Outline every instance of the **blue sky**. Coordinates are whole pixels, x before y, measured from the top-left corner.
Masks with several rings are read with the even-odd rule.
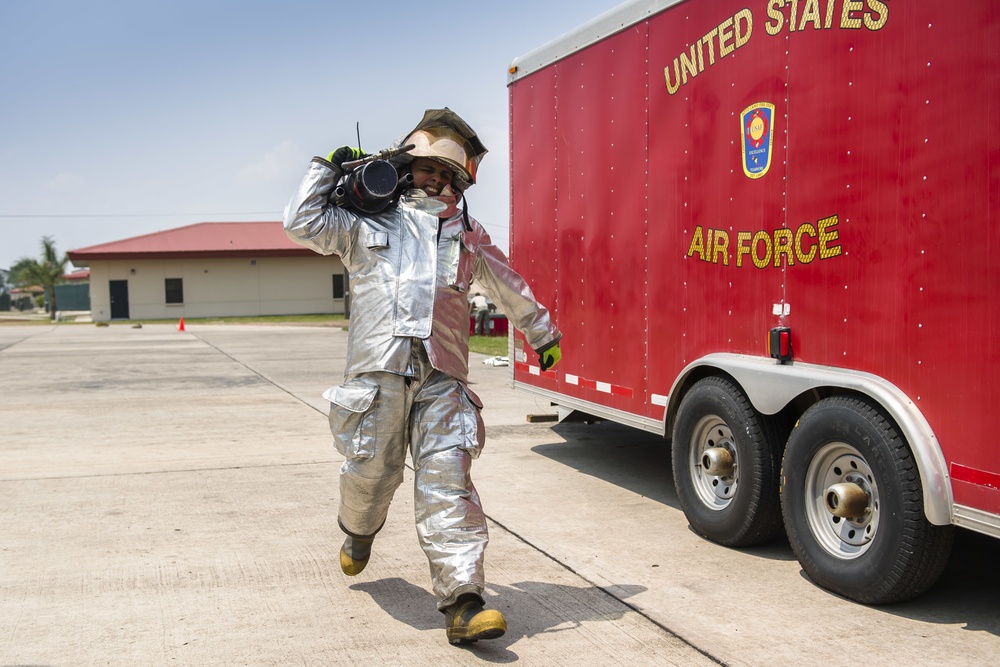
[[[617,0],[507,0],[503,2],[438,2],[272,0],[0,1],[0,268],[9,268],[19,257],[39,257],[41,236],[53,236],[60,252],[204,221],[276,220],[311,157],[356,142],[356,125],[359,121],[362,147],[370,151],[383,148],[418,122],[426,108],[452,107],[475,128],[490,150],[479,172],[479,183],[468,192],[470,212],[484,224],[499,245],[506,248],[508,231],[507,69],[511,61],[616,6]]]

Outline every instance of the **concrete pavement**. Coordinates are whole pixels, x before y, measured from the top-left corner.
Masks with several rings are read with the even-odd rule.
[[[454,665],[489,662],[559,665],[709,665],[714,661],[494,522],[488,563],[490,603],[507,614],[511,628],[504,638],[463,648],[448,646],[429,586],[426,561],[415,540],[409,476],[397,496],[369,568],[356,579],[341,574],[337,554],[342,537],[336,525],[338,454],[331,448],[321,391],[341,378],[347,336],[341,330],[280,327],[189,327],[186,334],[167,326],[62,326],[0,327],[0,377],[4,386],[0,454],[0,665]],[[508,394],[492,406],[494,424],[524,422],[524,401],[506,389],[505,369],[477,369],[477,392]]]
[[[342,538],[336,526],[338,454],[331,448],[321,391],[340,380],[347,335],[337,328],[188,325],[185,334],[168,325],[94,327],[85,325],[0,326],[0,665],[461,665],[487,662],[532,665],[726,665],[989,664],[1000,650],[999,541],[963,532],[941,583],[917,601],[889,607],[863,607],[824,592],[805,578],[785,542],[734,551],[709,543],[690,532],[673,492],[668,452],[657,437],[614,425],[526,424],[525,414],[551,412],[548,404],[508,389],[508,369],[483,366],[474,354],[470,382],[487,405],[488,444],[473,473],[489,517],[492,541],[486,557],[489,602],[509,616],[508,635],[464,649],[447,646],[413,528],[410,474],[398,493],[369,567],[356,579],[342,576],[336,556]]]

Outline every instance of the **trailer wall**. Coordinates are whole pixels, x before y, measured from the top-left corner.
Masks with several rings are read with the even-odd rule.
[[[672,386],[688,365],[718,353],[767,358],[767,331],[780,325],[790,327],[795,363],[871,374],[892,383],[929,424],[946,464],[955,503],[1000,515],[1000,450],[997,446],[1000,348],[1000,274],[995,259],[1000,239],[1000,4],[984,0],[956,4],[921,2],[713,1],[672,4],[583,46],[572,35],[522,59],[510,82],[511,156],[511,258],[564,330],[562,361],[555,372],[540,373],[515,333],[514,384],[662,433]]]

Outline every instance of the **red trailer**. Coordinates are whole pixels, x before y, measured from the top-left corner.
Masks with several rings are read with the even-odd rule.
[[[784,529],[803,568],[817,584],[863,603],[907,600],[933,584],[949,555],[955,525],[1000,537],[1000,381],[1000,226],[1000,3],[990,0],[950,3],[901,0],[649,0],[628,2],[512,63],[509,76],[511,173],[511,258],[563,330],[563,359],[554,371],[541,372],[519,333],[512,336],[513,386],[550,399],[564,417],[577,412],[662,434],[671,441],[675,486],[687,519],[705,537],[731,547],[760,543]]]

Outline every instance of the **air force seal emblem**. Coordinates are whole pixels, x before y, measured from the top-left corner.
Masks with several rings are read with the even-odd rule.
[[[741,114],[743,171],[748,178],[755,179],[763,177],[770,167],[772,154],[773,136],[774,104],[760,102],[747,107]]]

